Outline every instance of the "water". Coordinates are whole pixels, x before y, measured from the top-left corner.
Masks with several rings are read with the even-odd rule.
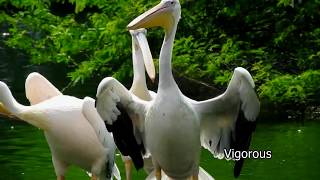
[[[318,148],[320,148],[319,134],[320,122],[306,122],[303,126],[295,123],[271,124],[259,124],[253,139],[251,149],[258,150],[272,150],[272,159],[252,159],[246,160],[242,173],[239,179],[291,179],[317,179],[320,174],[320,158]],[[54,169],[52,165],[50,152],[42,131],[25,123],[6,119],[0,117],[0,179],[55,179]],[[214,159],[208,151],[203,150],[201,157],[201,166],[217,179],[234,179],[232,174],[233,162],[229,161]],[[71,167],[67,173],[66,178],[71,179],[89,179],[84,171],[76,167]],[[125,177],[123,164],[119,156],[117,156],[117,163],[123,177]],[[143,171],[135,172],[134,173],[134,179],[142,179],[146,176]]]
[[[258,180],[269,179],[319,179],[320,159],[319,153],[320,143],[319,139],[320,137],[320,122],[307,122],[303,125],[294,123],[270,124],[259,124],[254,135],[251,147],[252,150],[272,150],[272,159],[252,159],[246,160],[242,173],[239,179],[260,179]],[[222,161],[213,160],[208,153],[204,153],[201,164],[217,179],[233,179],[232,174],[230,173],[232,166],[232,162],[226,163]]]

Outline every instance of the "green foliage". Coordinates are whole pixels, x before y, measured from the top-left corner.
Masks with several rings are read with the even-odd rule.
[[[270,102],[278,104],[303,104],[314,103],[319,101],[319,97],[320,87],[317,85],[320,81],[320,70],[312,71],[314,70],[309,70],[297,76],[293,75],[285,75],[277,77],[267,82],[261,86],[261,97]]]
[[[179,24],[173,54],[173,68],[179,73],[188,77],[221,86],[226,86],[235,67],[241,66],[249,70],[252,74],[256,83],[259,95],[267,101],[278,104],[284,104],[295,103],[296,105],[308,103],[319,103],[314,99],[318,97],[316,83],[319,79],[320,57],[320,4],[318,0],[302,1],[280,0],[260,0],[256,1],[242,0],[235,1],[223,0],[206,0],[188,1],[181,1],[182,7],[182,18]],[[148,1],[144,0],[114,1],[94,0],[59,0],[55,1],[21,0],[0,0],[0,24],[9,26],[10,37],[6,39],[6,44],[10,47],[21,49],[29,55],[32,62],[38,64],[50,62],[63,63],[70,68],[69,77],[74,84],[83,82],[94,75],[114,76],[122,80],[128,80],[132,75],[131,50],[131,38],[125,26],[134,18],[157,3],[158,0]],[[163,36],[163,32],[159,30],[148,30],[148,38],[155,59],[158,55]],[[60,8],[53,8],[58,4]]]
[[[262,91],[261,92],[261,97],[264,98],[268,99],[273,102],[276,103],[284,103],[282,102],[295,103],[304,102],[305,96],[304,88],[303,88],[302,84],[301,79],[295,76],[289,75],[284,75],[269,81],[261,87]]]
[[[132,73],[131,60],[131,39],[130,35],[126,29],[126,25],[133,19],[137,12],[142,12],[146,9],[144,1],[111,1],[107,3],[101,0],[90,1],[82,0],[58,1],[58,5],[66,8],[70,6],[75,9],[65,15],[65,9],[52,10],[52,6],[56,6],[55,1],[44,1],[30,0],[25,3],[13,0],[11,1],[5,1],[0,4],[4,7],[10,6],[16,12],[11,14],[10,9],[6,11],[2,11],[2,17],[0,23],[9,24],[10,37],[5,43],[10,47],[17,48],[23,50],[30,55],[32,63],[40,64],[50,62],[63,63],[70,67],[71,70],[69,76],[74,84],[81,82],[96,73],[102,73],[108,75],[114,75],[122,80],[128,79]],[[149,1],[149,6],[152,5]]]

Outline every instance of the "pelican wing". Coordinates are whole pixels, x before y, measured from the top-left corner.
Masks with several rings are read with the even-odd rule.
[[[84,100],[82,108],[82,112],[85,117],[91,125],[96,133],[100,141],[103,145],[104,147],[109,148],[114,146],[115,148],[114,142],[112,136],[107,130],[103,120],[102,120],[95,107],[95,100],[89,97],[85,97]]]
[[[201,142],[202,146],[210,151],[218,159],[227,158],[224,153],[229,151],[231,149],[245,151],[243,150],[248,150],[250,143],[252,133],[255,128],[255,121],[259,113],[260,108],[260,104],[254,89],[254,83],[252,78],[248,71],[243,68],[240,67],[236,68],[226,91],[218,97],[204,101],[197,102],[189,100],[199,117],[201,122]],[[235,172],[235,176],[239,175],[242,166],[243,160],[236,163]]]
[[[62,95],[62,93],[44,77],[38,73],[34,72],[30,74],[29,74],[26,80],[25,85],[26,96],[30,103],[33,105],[37,104],[43,101],[59,95]]]
[[[142,156],[145,152],[145,148],[143,143],[144,135],[144,123],[145,115],[147,111],[149,102],[140,99],[130,92],[119,82],[115,79],[111,77],[107,77],[101,81],[98,87],[97,93],[97,97],[96,106],[98,112],[102,118],[106,123],[108,130],[112,132],[115,140],[116,145],[123,155],[129,155],[132,159],[136,168],[138,169],[143,167],[143,161]]]
[[[95,107],[95,100],[89,97],[85,97],[83,102],[82,111],[82,112],[84,116],[92,126],[98,137],[103,146],[108,150],[107,159],[107,174],[108,172],[110,177],[113,174],[116,178],[117,179],[121,179],[119,171],[116,164],[115,165],[115,160],[114,156],[116,148],[112,135],[108,132],[104,123],[97,111]]]

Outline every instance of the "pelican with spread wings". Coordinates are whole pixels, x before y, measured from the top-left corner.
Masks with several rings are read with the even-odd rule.
[[[233,75],[225,92],[217,97],[203,101],[198,101],[192,100],[182,94],[173,77],[171,64],[173,44],[175,35],[181,12],[180,4],[178,0],[162,0],[159,4],[141,15],[135,19],[128,25],[128,29],[148,28],[158,26],[162,27],[165,31],[165,35],[160,54],[159,63],[159,85],[157,95],[153,101],[144,101],[128,91],[125,87],[114,78],[108,77],[102,80],[99,85],[97,91],[97,109],[102,118],[109,124],[117,123],[119,113],[118,111],[119,107],[126,112],[133,122],[134,128],[139,133],[138,138],[141,138],[151,154],[154,166],[156,171],[155,174],[157,180],[161,180],[161,169],[171,178],[178,179],[184,179],[192,177],[193,180],[198,179],[199,169],[199,162],[201,145],[212,153],[215,157],[220,159],[225,158],[224,150],[234,149],[237,150],[248,150],[252,134],[255,128],[255,121],[259,113],[260,108],[260,104],[254,89],[254,82],[249,72],[245,69],[241,67],[235,68]],[[236,162],[234,170],[234,176],[239,176],[243,162],[242,160]]]

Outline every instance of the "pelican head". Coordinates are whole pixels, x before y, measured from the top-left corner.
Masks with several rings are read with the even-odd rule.
[[[144,13],[133,20],[127,27],[130,30],[141,28],[144,28],[155,27],[159,26],[163,28],[168,32],[170,31],[175,24],[177,24],[180,18],[181,14],[181,7],[179,1],[180,0],[162,0],[159,4]]]
[[[137,61],[141,61],[141,59],[143,59],[146,69],[148,75],[152,81],[153,82],[154,82],[155,76],[155,69],[153,61],[152,56],[146,37],[147,32],[146,29],[141,28],[141,29],[134,30],[130,30],[130,33],[132,37],[133,47],[133,59],[135,59]],[[139,70],[139,67],[135,67],[133,68],[138,68]],[[145,73],[143,69],[143,74]]]

